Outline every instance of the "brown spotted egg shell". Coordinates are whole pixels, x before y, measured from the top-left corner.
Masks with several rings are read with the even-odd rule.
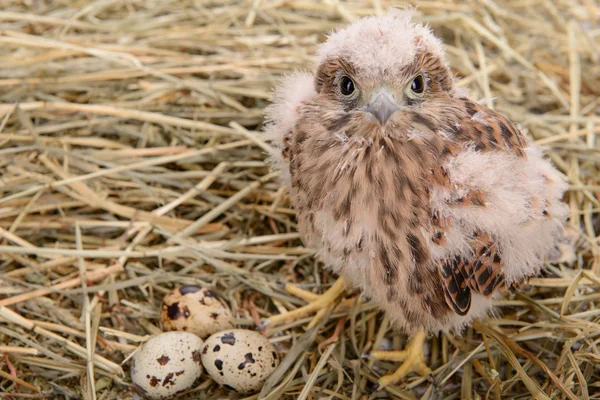
[[[202,350],[202,361],[205,369],[215,382],[229,389],[242,394],[254,392],[260,390],[267,378],[279,364],[279,358],[275,348],[264,336],[255,331],[240,329],[234,329],[221,332],[212,335],[206,340]]]
[[[235,320],[231,311],[226,303],[212,291],[195,285],[186,285],[174,289],[167,294],[164,298],[160,316],[161,326],[164,331],[184,331],[193,333],[204,339],[214,333],[234,327]]]
[[[152,337],[140,347],[133,357],[131,367],[131,378],[138,391],[150,399],[167,399],[185,390],[189,389],[200,376],[202,371],[201,356],[203,341],[196,335],[185,332],[167,332]]]

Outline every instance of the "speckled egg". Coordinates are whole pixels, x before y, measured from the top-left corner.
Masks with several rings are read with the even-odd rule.
[[[193,333],[204,339],[214,333],[233,328],[235,324],[235,320],[231,311],[226,303],[213,292],[205,288],[192,285],[187,285],[171,290],[164,298],[160,318],[162,329],[165,331],[185,331]]]
[[[239,329],[220,332],[212,335],[206,340],[202,350],[202,360],[204,367],[210,376],[219,384],[238,393],[249,393],[257,391],[261,388],[267,378],[279,364],[279,358],[275,348],[264,336],[255,331]]]
[[[166,332],[153,337],[143,344],[133,357],[131,367],[131,378],[133,383],[143,395],[151,399],[166,399],[190,388],[200,376],[202,371],[201,356],[203,341],[196,335],[185,332]]]

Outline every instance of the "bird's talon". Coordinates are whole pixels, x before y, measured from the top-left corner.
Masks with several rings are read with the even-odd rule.
[[[329,310],[338,297],[344,292],[345,286],[344,282],[342,278],[338,278],[338,280],[326,291],[322,295],[318,295],[299,288],[291,284],[286,284],[285,289],[288,293],[309,302],[304,306],[288,312],[272,316],[268,321],[268,324],[276,326],[295,321],[311,314],[315,314],[314,318],[308,326],[310,328],[320,321]]]
[[[400,382],[409,374],[414,372],[422,376],[428,376],[432,374],[431,369],[424,363],[424,354],[423,350],[425,339],[425,333],[421,330],[414,335],[403,351],[375,351],[371,354],[374,359],[396,361],[400,361],[401,365],[393,372],[381,377],[378,382],[380,388]]]
[[[376,391],[380,390],[380,386],[379,383],[376,383],[370,387],[367,391],[367,393],[369,396],[373,395]]]
[[[433,374],[430,373],[427,377],[428,382],[433,385],[435,385],[435,379],[433,375]]]
[[[256,326],[255,330],[260,331],[268,327],[270,323],[270,321],[269,320],[265,320]]]

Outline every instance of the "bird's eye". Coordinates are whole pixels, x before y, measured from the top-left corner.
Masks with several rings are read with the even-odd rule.
[[[423,93],[425,89],[425,81],[423,75],[417,75],[413,80],[410,88],[412,92],[419,95]]]
[[[340,89],[341,93],[345,96],[349,96],[353,94],[354,93],[356,89],[354,83],[350,77],[344,75],[340,80]]]

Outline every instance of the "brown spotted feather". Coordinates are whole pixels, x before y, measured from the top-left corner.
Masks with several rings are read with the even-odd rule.
[[[526,140],[523,135],[513,123],[498,113],[482,105],[467,99],[458,100],[462,105],[465,115],[453,129],[456,140],[463,142],[471,142],[475,145],[477,150],[485,151],[496,150],[505,150],[512,151],[523,157],[525,156],[524,149],[526,145]]]

